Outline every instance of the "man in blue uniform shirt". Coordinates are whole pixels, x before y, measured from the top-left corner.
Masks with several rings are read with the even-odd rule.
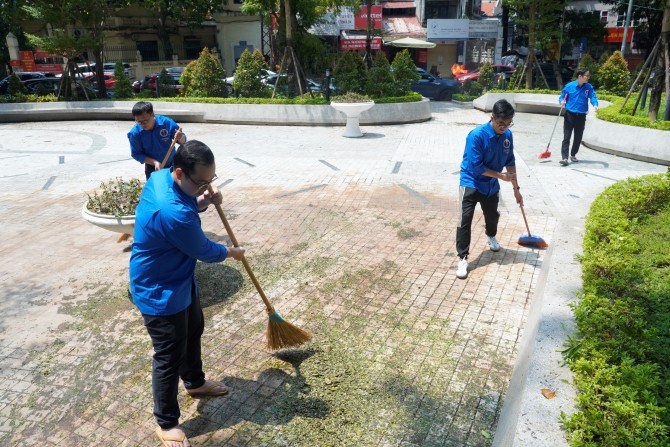
[[[133,106],[132,113],[136,123],[127,135],[130,143],[132,158],[145,165],[145,173],[147,180],[152,172],[159,169],[175,135],[178,143],[183,144],[187,139],[182,130],[174,120],[168,117],[154,114],[153,107],[150,102],[140,101]],[[174,156],[173,152],[163,167],[171,167]]]
[[[508,101],[501,99],[494,104],[490,121],[477,127],[468,134],[460,173],[459,201],[460,213],[456,236],[456,246],[459,259],[456,276],[461,279],[468,278],[468,258],[471,239],[471,226],[476,206],[479,202],[484,215],[485,229],[489,247],[493,251],[500,251],[500,246],[496,238],[499,216],[498,207],[500,186],[499,180],[512,183],[515,197],[518,204],[524,206],[517,181],[512,133],[510,128],[513,124],[514,109]]]
[[[588,69],[579,67],[576,71],[577,79],[566,84],[559,97],[559,102],[565,107],[564,124],[564,136],[561,151],[562,158],[559,163],[563,166],[568,166],[568,154],[571,162],[578,162],[576,155],[579,150],[584,130],[589,101],[590,101],[597,112],[599,103],[593,86],[588,82],[590,78],[590,73]],[[574,137],[571,151],[570,148],[570,140],[574,130]]]
[[[189,446],[184,431],[178,428],[180,413],[177,396],[180,377],[188,394],[194,397],[223,395],[229,391],[222,382],[205,380],[201,355],[201,339],[204,329],[204,318],[200,302],[200,293],[194,274],[197,260],[210,263],[222,262],[229,256],[241,261],[245,249],[238,247],[227,248],[208,239],[202,230],[199,214],[211,204],[222,204],[222,194],[215,188],[209,189],[211,183],[216,179],[214,155],[208,147],[200,141],[193,140],[180,147],[175,156],[173,168],[156,171],[147,181],[136,210],[134,237],[129,269],[131,298],[141,313],[154,349],[152,365],[152,386],[154,401],[154,413],[158,426],[155,433],[165,445]]]

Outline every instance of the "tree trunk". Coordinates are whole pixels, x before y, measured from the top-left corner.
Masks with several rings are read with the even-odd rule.
[[[173,51],[170,39],[170,35],[167,27],[167,23],[168,19],[167,12],[162,7],[159,12],[160,15],[159,18],[157,31],[158,37],[163,47],[165,60],[172,60],[172,53]]]
[[[536,6],[535,0],[531,0],[529,6],[528,45],[528,54],[526,58],[527,69],[526,74],[526,89],[531,89],[533,86],[533,74],[535,63],[535,48],[534,48],[536,32],[535,28],[536,18]]]
[[[656,55],[655,72],[654,81],[652,86],[648,116],[651,121],[656,121],[658,116],[663,90],[666,90],[666,101],[670,103],[670,74],[668,64],[669,55],[670,33],[670,0],[666,0],[661,30],[661,45]],[[664,120],[670,120],[670,110],[666,103],[666,108],[664,112]]]
[[[371,11],[372,7],[372,0],[366,0],[367,15],[366,28],[366,48],[365,59],[368,69],[372,67],[371,41],[372,39],[371,35],[372,25]]]

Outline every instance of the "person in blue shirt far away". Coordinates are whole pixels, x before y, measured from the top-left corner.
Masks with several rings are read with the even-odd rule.
[[[523,201],[517,181],[512,133],[510,129],[513,125],[514,109],[508,101],[501,99],[494,104],[490,121],[477,127],[468,134],[460,174],[459,200],[460,213],[456,236],[456,248],[459,259],[456,276],[461,279],[468,278],[468,258],[471,239],[471,226],[477,202],[481,207],[485,222],[485,231],[490,250],[496,252],[500,250],[500,245],[496,239],[499,216],[498,208],[500,187],[499,180],[512,183],[515,198],[518,205],[523,206]]]
[[[568,154],[571,162],[578,162],[576,155],[579,150],[585,126],[589,100],[597,112],[599,104],[594,87],[588,82],[590,78],[590,73],[588,69],[581,67],[576,70],[577,79],[565,85],[559,97],[559,103],[565,107],[564,122],[564,137],[562,142],[561,153],[562,158],[559,163],[563,166],[568,166]],[[574,137],[571,150],[570,150],[570,140],[574,130]]]
[[[150,102],[140,101],[133,106],[132,114],[135,119],[135,124],[127,135],[130,143],[132,158],[145,165],[145,173],[147,180],[153,171],[158,170],[171,144],[173,138],[177,137],[177,143],[184,144],[187,139],[186,135],[175,121],[168,117],[154,114],[153,106]],[[171,167],[174,156],[173,152],[163,167]]]
[[[223,262],[228,256],[242,261],[245,250],[240,247],[227,247],[209,240],[203,231],[199,214],[211,204],[219,205],[223,202],[221,192],[210,184],[217,178],[214,156],[209,147],[197,140],[190,140],[179,148],[174,158],[173,168],[154,172],[145,184],[135,215],[134,240],[129,264],[130,296],[141,314],[154,349],[152,365],[152,387],[154,402],[154,415],[157,422],[156,434],[164,445],[186,447],[190,445],[184,432],[178,427],[180,415],[178,400],[178,386],[181,379],[188,394],[193,397],[218,396],[228,393],[228,389],[222,382],[205,379],[201,350],[201,338],[204,331],[204,317],[200,302],[200,291],[194,275],[197,260],[208,263]]]

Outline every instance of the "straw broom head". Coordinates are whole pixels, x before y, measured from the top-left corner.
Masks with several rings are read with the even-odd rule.
[[[268,348],[272,350],[297,346],[311,340],[312,336],[306,331],[284,320],[275,309],[268,310],[269,318],[266,334]]]

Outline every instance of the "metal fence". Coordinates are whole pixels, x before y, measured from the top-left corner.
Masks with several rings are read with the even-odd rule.
[[[105,62],[115,62],[118,60],[125,62],[138,62],[140,57],[142,61],[146,62],[163,61],[170,61],[174,59],[173,55],[176,55],[179,60],[190,60],[197,59],[204,46],[200,45],[184,45],[182,44],[172,45],[171,49],[166,50],[165,46],[161,43],[156,41],[138,41],[133,45],[105,45],[103,52],[103,57]],[[209,46],[210,50],[215,49],[220,54],[219,50],[214,46]]]

